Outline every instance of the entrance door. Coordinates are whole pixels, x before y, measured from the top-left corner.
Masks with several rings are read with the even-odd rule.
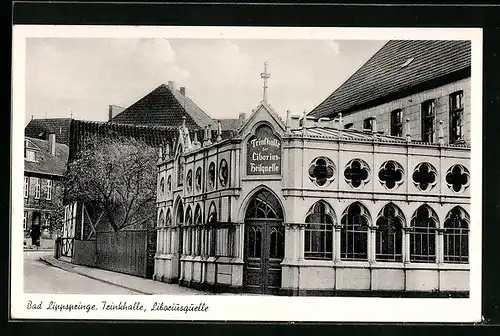
[[[35,246],[39,247],[40,245],[40,237],[41,233],[40,226],[40,220],[41,214],[37,212],[34,212],[33,214],[31,230],[32,245]]]
[[[283,218],[281,206],[275,196],[266,190],[263,190],[256,194],[250,203],[246,213],[245,251],[246,258],[245,267],[245,287],[248,292],[271,294],[278,294],[281,284],[281,265],[284,255],[284,241]]]

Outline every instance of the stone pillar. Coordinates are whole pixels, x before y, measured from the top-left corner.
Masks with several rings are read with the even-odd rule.
[[[341,259],[341,233],[342,225],[338,224],[336,225],[334,225],[334,248],[335,248],[333,252],[334,256],[333,255],[334,259],[335,262],[339,262]]]
[[[377,227],[375,226],[369,226],[367,234],[368,234],[367,240],[368,242],[367,258],[370,263],[371,263],[375,262],[376,258],[376,231]]]
[[[444,263],[444,229],[440,228],[436,229],[437,232],[436,237],[436,244],[435,248],[436,254],[436,261],[439,265],[440,264]]]
[[[405,263],[409,263],[410,261],[410,236],[411,228],[407,227],[403,228],[403,248],[402,253],[403,251],[403,262]]]

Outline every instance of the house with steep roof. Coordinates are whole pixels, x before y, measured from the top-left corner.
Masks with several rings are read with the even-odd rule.
[[[398,136],[410,136],[412,139],[435,144],[438,140],[438,130],[441,124],[445,143],[470,143],[471,133],[471,42],[456,40],[437,41],[429,40],[393,40],[388,42],[330,95],[308,114],[313,119],[342,117],[346,128],[366,129],[371,130],[376,125],[377,131],[383,131],[387,134]],[[408,125],[409,134],[405,134],[404,128]]]
[[[56,232],[52,228],[52,218],[54,214],[63,203],[63,199],[64,193],[62,179],[65,173],[68,160],[69,150],[68,145],[57,143],[55,133],[50,133],[48,141],[29,137],[25,137],[24,148],[24,216],[23,220],[24,242],[24,247],[53,247]]]

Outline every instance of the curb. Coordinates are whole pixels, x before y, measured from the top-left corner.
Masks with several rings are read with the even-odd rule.
[[[145,295],[154,295],[151,293],[142,291],[135,288],[116,283],[111,281],[102,279],[103,278],[96,277],[74,269],[74,267],[69,265],[67,266],[62,264],[63,262],[54,259],[55,262],[47,260],[49,258],[41,257],[39,259],[53,267],[55,267],[63,270],[69,272],[81,275],[82,276],[108,284],[135,292]]]

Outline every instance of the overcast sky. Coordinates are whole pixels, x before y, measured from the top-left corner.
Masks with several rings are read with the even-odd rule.
[[[262,81],[260,77],[264,61],[268,61],[268,70],[271,74],[268,84],[268,102],[283,117],[287,108],[294,114],[302,114],[304,110],[309,111],[321,102],[377,51],[387,41],[321,40],[217,40],[171,39],[47,38],[28,38],[26,44],[26,124],[31,118],[70,117],[72,111],[74,118],[89,120],[107,120],[109,104],[128,107],[161,84],[173,79],[176,87],[185,86],[187,95],[192,99],[213,118],[237,118],[239,113],[250,113],[262,99]]]

